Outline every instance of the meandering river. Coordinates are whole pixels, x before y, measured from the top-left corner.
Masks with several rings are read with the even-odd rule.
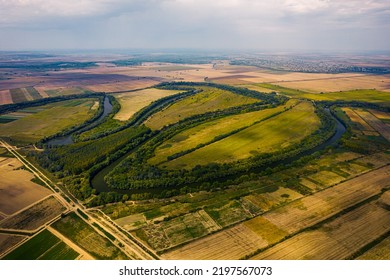
[[[45,143],[50,146],[52,146],[57,145],[55,146],[62,145],[68,145],[74,143],[72,138],[72,134],[76,133],[80,133],[89,130],[98,125],[101,121],[103,119],[112,112],[113,107],[112,106],[108,97],[106,95],[103,102],[103,112],[100,117],[85,127],[81,128],[78,130],[67,135],[54,138]]]
[[[116,160],[96,174],[91,180],[91,184],[94,189],[98,192],[96,193],[113,191],[124,194],[128,194],[141,193],[146,191],[144,190],[122,190],[110,189],[107,184],[104,180],[104,177],[125,159],[131,152],[129,152]],[[342,136],[345,133],[346,129],[342,123],[330,113],[329,109],[325,110],[333,117],[336,122],[336,130],[332,137],[326,141],[319,145],[311,149],[305,151],[297,155],[290,158],[285,159],[281,161],[275,162],[267,166],[274,167],[281,164],[287,164],[297,160],[304,156],[310,155],[327,147],[332,145],[338,141]],[[153,192],[161,192],[162,189],[147,190]]]

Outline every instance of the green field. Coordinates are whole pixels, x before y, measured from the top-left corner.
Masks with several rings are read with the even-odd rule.
[[[85,222],[78,216],[74,213],[71,213],[57,222],[52,225],[53,227],[76,244],[85,250],[97,259],[128,259],[125,255],[106,238],[100,235],[89,225]]]
[[[263,83],[255,86],[276,91],[291,97],[299,98],[303,98],[320,101],[338,101],[336,100],[345,101],[357,101],[379,103],[390,104],[390,94],[387,92],[380,91],[373,89],[360,89],[345,91],[333,92],[317,93],[313,93],[301,90],[289,88],[284,87],[272,84]]]
[[[208,112],[215,111],[237,106],[259,102],[259,100],[257,99],[240,95],[227,91],[215,88],[207,87],[198,87],[204,91],[192,96],[187,97],[182,100],[175,103],[150,117],[145,123],[149,127],[154,130],[160,129],[165,126],[174,123],[191,116]]]
[[[61,131],[82,123],[92,117],[96,111],[91,109],[95,101],[94,99],[77,99],[68,101],[58,102],[34,108],[35,109],[43,109],[28,115],[9,123],[0,123],[0,136],[9,137],[20,143],[31,143],[36,142],[45,137],[53,135]]]
[[[164,166],[170,169],[185,168],[192,168],[197,165],[204,165],[214,162],[222,163],[231,162],[243,159],[263,153],[273,152],[290,146],[298,143],[307,136],[319,128],[320,122],[314,111],[313,105],[309,102],[301,102],[290,110],[278,115],[263,122],[261,122],[228,137],[173,160],[164,164]]]
[[[33,260],[37,259],[48,260],[72,260],[77,258],[80,255],[72,249],[58,238],[47,230],[45,230],[40,233],[29,240],[5,256],[3,259],[10,260]]]
[[[167,157],[186,150],[192,149],[201,144],[205,144],[211,141],[215,140],[215,138],[233,131],[239,129],[252,125],[255,123],[270,117],[273,115],[281,112],[290,106],[294,106],[297,102],[296,100],[291,100],[285,105],[274,108],[231,116],[224,117],[210,122],[204,123],[179,133],[170,139],[161,144],[155,151],[155,156],[148,161],[149,164],[155,164],[155,165],[167,160]]]

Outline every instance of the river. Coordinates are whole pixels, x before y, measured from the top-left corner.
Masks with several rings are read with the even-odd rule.
[[[267,165],[271,168],[281,164],[288,164],[299,159],[299,158],[310,155],[327,147],[332,145],[338,141],[342,136],[345,133],[346,129],[342,123],[330,113],[329,109],[325,110],[333,117],[336,122],[336,132],[328,140],[317,146],[292,157]],[[129,194],[142,193],[146,190],[122,190],[110,189],[104,180],[104,177],[118,165],[119,165],[121,161],[125,159],[131,152],[130,152],[122,156],[105,168],[100,171],[92,178],[91,183],[92,187],[98,192],[96,193],[114,191],[123,194]],[[157,193],[162,191],[162,189],[152,189],[147,191],[152,193],[156,192]]]
[[[106,95],[103,104],[103,112],[100,117],[85,127],[81,128],[78,130],[67,135],[54,138],[45,143],[50,146],[57,146],[73,144],[74,142],[71,136],[75,133],[80,133],[91,129],[98,125],[105,117],[111,113],[113,108],[108,97]]]

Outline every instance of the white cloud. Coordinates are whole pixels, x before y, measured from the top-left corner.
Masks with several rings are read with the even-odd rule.
[[[361,34],[376,30],[374,34],[378,34],[378,41],[389,42],[385,35],[390,33],[390,5],[389,0],[192,0],[0,0],[0,35],[7,36],[6,40],[16,40],[16,38],[9,38],[12,30],[18,29],[18,33],[40,34],[36,37],[49,36],[55,32],[73,40],[88,38],[88,44],[113,47],[140,46],[193,46],[232,47],[246,45],[259,46],[277,44],[291,44],[295,39],[298,46],[300,41],[304,44],[320,44],[320,39],[326,32],[327,38],[331,38],[333,33],[349,35],[351,30],[355,34]],[[101,38],[106,38],[103,43]]]

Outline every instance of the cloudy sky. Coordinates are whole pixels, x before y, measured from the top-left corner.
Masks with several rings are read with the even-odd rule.
[[[372,50],[381,50],[390,51],[390,0],[384,0],[0,0],[0,50],[101,49],[168,48],[215,49],[291,50],[357,51]]]

